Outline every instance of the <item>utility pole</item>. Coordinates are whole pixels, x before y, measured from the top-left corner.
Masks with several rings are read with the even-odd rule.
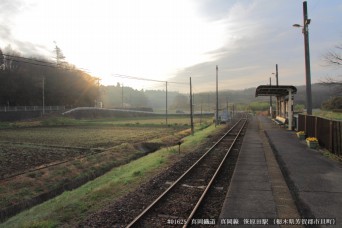
[[[308,115],[312,115],[312,102],[311,83],[311,77],[310,62],[309,43],[309,37],[308,24],[309,26],[311,20],[309,18],[308,20],[307,3],[305,0],[303,3],[303,31],[304,37],[305,55],[305,59],[306,79],[306,91],[307,109],[307,113]]]
[[[303,27],[299,24],[295,24],[292,26],[297,27],[302,27],[302,32],[304,36],[304,41],[305,57],[305,61],[306,81],[306,103],[307,115],[312,115],[312,102],[311,83],[311,77],[310,62],[309,43],[309,36],[308,25],[310,24],[311,20],[312,19],[308,19],[307,4],[306,0],[303,3]]]
[[[280,97],[276,96],[276,116],[280,115],[279,114],[279,98]],[[276,73],[271,73],[274,74],[275,74],[276,80],[276,84],[277,88],[279,86],[278,75],[278,64],[276,64]]]
[[[193,115],[193,111],[192,96],[192,87],[191,76],[190,79],[190,113],[191,129],[191,134],[194,135],[194,130]]]
[[[166,126],[168,126],[168,83],[166,80],[165,84],[166,82]]]
[[[227,113],[227,117],[230,117],[229,113],[229,109],[228,106],[229,108],[228,97],[226,97],[226,105]]]
[[[232,113],[233,113],[232,115],[234,118],[235,114],[235,106],[236,105],[232,104]]]
[[[278,83],[278,64],[276,64],[276,76],[275,74],[276,78],[276,86],[280,85]]]
[[[45,115],[45,76],[43,76],[42,83],[42,103],[43,107],[42,114]]]
[[[270,110],[270,115],[272,118],[272,96],[270,96],[270,107],[269,112]],[[270,82],[270,87],[271,85],[271,77],[269,78]]]
[[[200,126],[202,123],[202,108],[203,102],[201,98],[201,109],[200,122]]]
[[[279,115],[279,100],[277,99],[279,99],[277,95],[276,100],[276,116]],[[276,79],[276,86],[278,87],[279,86],[278,75],[278,64],[276,64],[276,75],[275,73]]]
[[[215,123],[215,127],[219,124],[218,119],[218,65],[216,65],[216,110],[215,119],[216,117]]]
[[[124,85],[122,82],[122,110],[124,107]]]

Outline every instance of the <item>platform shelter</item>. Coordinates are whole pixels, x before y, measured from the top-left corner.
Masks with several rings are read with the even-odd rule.
[[[292,131],[293,123],[293,95],[297,93],[297,88],[293,86],[289,85],[261,85],[256,88],[255,97],[262,96],[275,96],[276,98],[276,118],[279,117],[283,118],[288,120],[288,129]]]

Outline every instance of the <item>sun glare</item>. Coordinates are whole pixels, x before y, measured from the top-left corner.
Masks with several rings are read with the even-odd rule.
[[[96,76],[103,78],[102,83],[116,84],[111,74],[121,74],[139,76],[160,80],[166,80],[174,74],[176,69],[185,68],[197,63],[212,60],[206,53],[219,47],[223,42],[224,29],[222,24],[213,24],[200,18],[193,9],[195,2],[191,1],[160,1],[156,0],[136,1],[131,0],[119,1],[104,0],[96,2],[88,0],[76,1],[40,1],[36,0],[29,3],[20,21],[17,21],[17,36],[26,41],[34,40],[39,45],[45,46],[53,56],[54,40],[62,50],[68,61],[79,67],[86,69]],[[138,85],[142,82],[133,82]]]

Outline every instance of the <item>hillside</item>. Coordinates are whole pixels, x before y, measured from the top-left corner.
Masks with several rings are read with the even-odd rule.
[[[166,92],[163,90],[135,90],[129,87],[122,87],[118,84],[117,86],[101,86],[101,95],[104,107],[109,108],[114,108],[150,107],[157,111],[165,111]],[[226,106],[227,104],[247,104],[254,102],[269,101],[269,97],[255,97],[255,92],[256,88],[250,88],[242,90],[227,90],[219,91],[219,102],[220,106]],[[216,96],[216,92],[204,92],[200,93],[194,94],[194,99],[195,111],[201,111],[201,107],[203,111],[212,111],[214,108]],[[189,94],[185,94],[169,91],[168,94],[168,108],[172,110],[180,110],[189,111]],[[330,98],[330,97],[335,95],[329,87],[318,84],[312,84],[312,94],[313,108],[320,108],[322,103]],[[295,104],[301,104],[305,105],[306,95],[306,86],[297,86],[297,93],[294,97]]]

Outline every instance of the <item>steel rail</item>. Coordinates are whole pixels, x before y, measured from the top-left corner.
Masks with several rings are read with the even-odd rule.
[[[191,220],[198,209],[203,200],[212,184],[216,178],[219,172],[231,150],[235,144],[243,129],[247,122],[247,119],[245,119],[245,121],[234,139],[234,140],[229,148],[226,153],[220,164],[216,170],[216,171],[205,189],[191,213],[186,221],[186,224],[184,224],[183,228],[187,227],[190,223]]]
[[[210,152],[227,136],[240,122],[243,118],[241,118],[238,122],[231,127],[219,140],[202,155],[191,167],[187,170],[171,185],[156,199],[136,217],[135,217],[133,221],[126,226],[128,228],[132,227],[137,221],[138,221],[152,208],[168,193],[195,167],[206,155]]]

